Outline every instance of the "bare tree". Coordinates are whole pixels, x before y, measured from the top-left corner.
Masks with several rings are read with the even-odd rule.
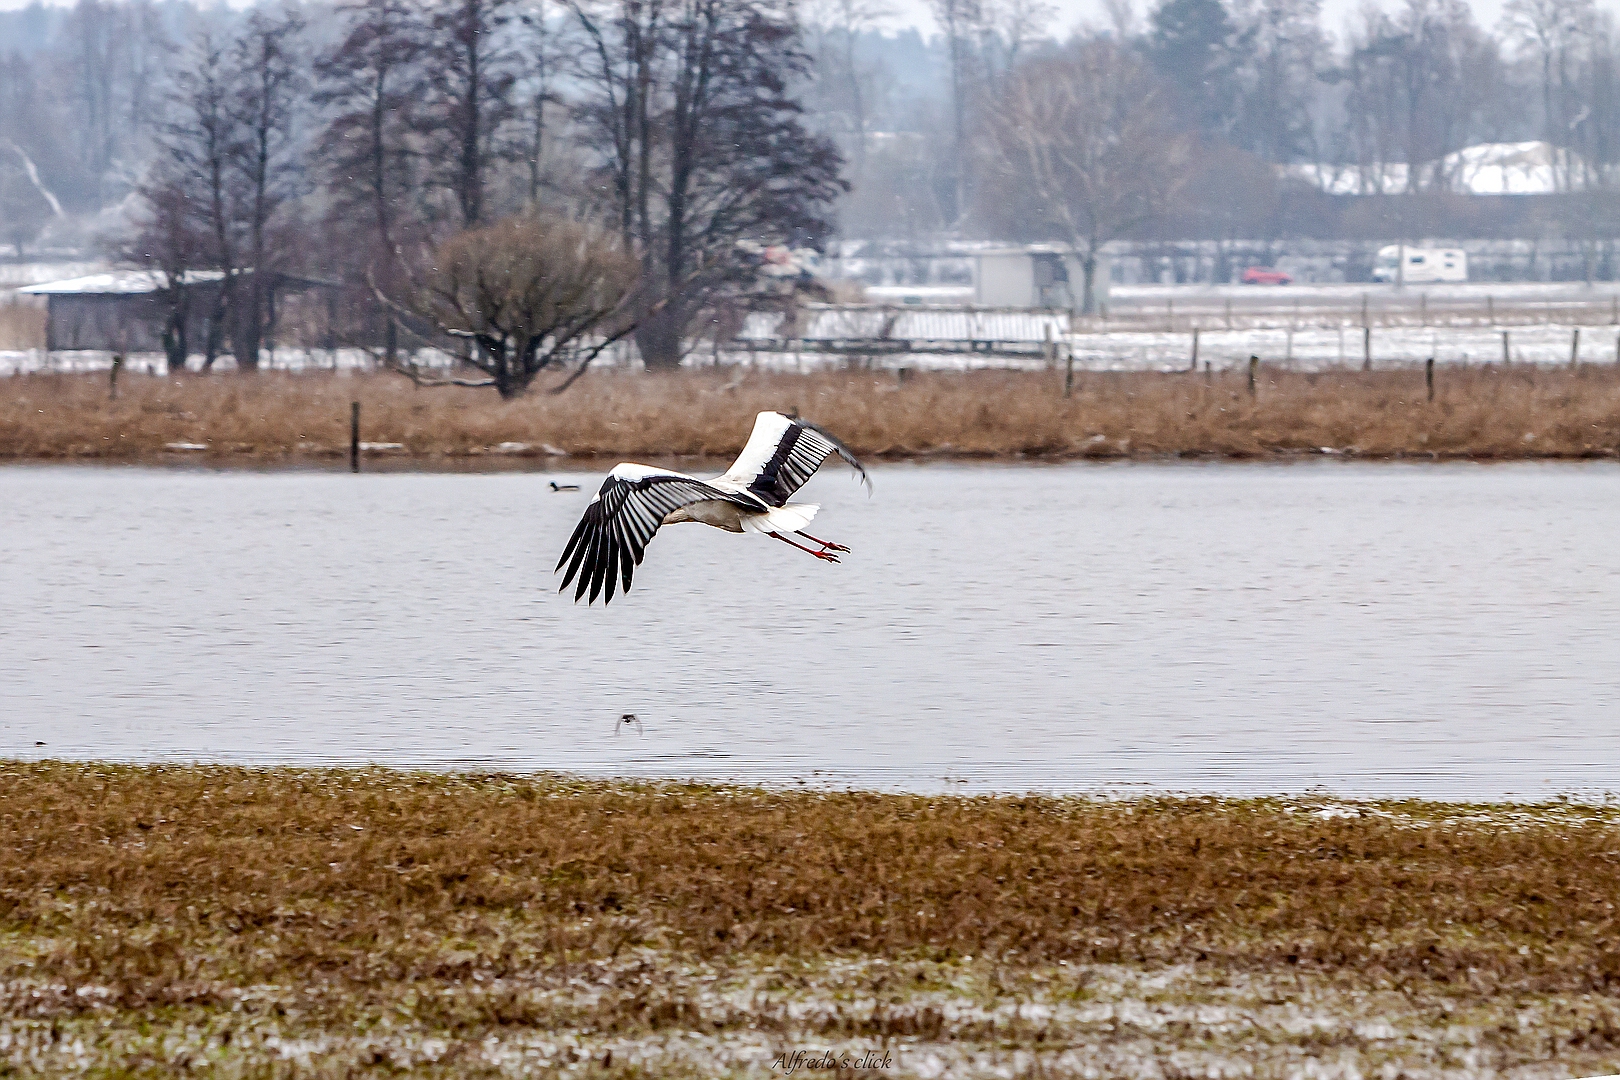
[[[639,352],[649,367],[672,367],[683,359],[687,328],[718,293],[753,283],[757,265],[739,243],[817,243],[831,230],[824,211],[847,187],[839,176],[843,161],[830,142],[806,132],[793,88],[807,73],[808,58],[800,47],[797,26],[765,0],[599,0],[570,0],[586,41],[579,78],[588,89],[578,115],[595,135],[604,157],[603,211],[617,222],[625,247],[642,258],[642,314],[635,333]]]
[[[462,226],[469,229],[483,221],[488,210],[486,199],[490,170],[505,156],[501,130],[514,114],[511,90],[516,76],[505,44],[512,0],[441,0],[431,16],[421,71],[419,128],[427,142],[428,161],[436,163],[436,181],[453,194]]]
[[[415,7],[404,0],[355,0],[340,10],[348,22],[345,37],[317,66],[320,85],[314,103],[336,109],[318,145],[331,172],[332,192],[344,208],[363,208],[375,237],[371,262],[390,260],[396,243],[395,224],[399,204],[415,192],[415,162],[411,139],[415,100],[410,88],[423,47],[424,30]]]
[[[1504,4],[1501,25],[1503,33],[1521,49],[1534,54],[1541,70],[1543,138],[1554,145],[1563,145],[1566,135],[1562,129],[1568,120],[1561,98],[1568,83],[1569,52],[1592,32],[1596,14],[1592,0],[1509,0]]]
[[[226,48],[210,28],[194,37],[176,81],[171,108],[172,118],[163,133],[157,169],[161,187],[171,187],[195,209],[206,242],[201,261],[221,277],[205,320],[204,369],[211,368],[222,348],[227,320],[233,314],[237,287],[243,270],[240,191],[234,175],[243,142],[239,113],[232,107],[235,101],[234,71]]]
[[[870,124],[875,72],[858,58],[857,50],[860,39],[893,13],[893,8],[879,0],[821,0],[805,7],[806,25],[814,40],[812,51],[816,60],[815,105],[823,120],[842,114],[843,122],[831,124],[847,136],[846,146],[858,163],[863,163]]]
[[[1130,52],[1108,39],[1092,39],[1071,47],[1065,55],[1028,61],[1009,77],[987,131],[994,148],[998,201],[1016,203],[1017,211],[1037,227],[1074,246],[1085,272],[1081,302],[1084,313],[1095,310],[1095,275],[1102,247],[1162,213],[1181,184],[1187,147],[1185,139],[1175,133],[1165,105],[1165,91]]]
[[[272,17],[256,11],[249,15],[246,28],[232,52],[237,75],[235,100],[240,138],[236,147],[235,175],[242,189],[238,202],[242,211],[249,273],[236,314],[233,348],[239,367],[256,371],[265,334],[273,322],[275,272],[280,271],[270,232],[272,219],[290,193],[296,165],[293,154],[293,116],[305,83],[297,42],[304,23],[295,12]]]
[[[935,23],[944,35],[948,56],[952,129],[952,164],[955,201],[953,216],[958,219],[965,213],[968,205],[967,132],[969,97],[975,76],[974,59],[970,45],[982,21],[983,11],[981,0],[929,0]]]
[[[111,3],[106,0],[78,0],[65,22],[60,54],[61,72],[66,77],[71,136],[86,204],[97,208],[122,195],[138,173],[137,158],[146,152],[145,138],[152,118],[153,91],[159,83],[157,57],[165,49],[160,16],[148,0],[131,3]]]
[[[637,260],[611,234],[581,223],[547,217],[527,216],[456,234],[433,250],[430,265],[402,303],[381,294],[383,301],[398,310],[426,336],[439,333],[465,345],[461,360],[488,376],[482,380],[440,379],[413,366],[400,369],[420,383],[492,386],[507,400],[522,394],[542,371],[575,369],[555,390],[566,389],[598,355],[633,328],[626,312],[638,272]]]
[[[987,56],[985,66],[995,81],[1015,69],[1029,47],[1041,39],[1057,15],[1057,8],[1044,0],[985,0],[981,9],[981,31],[984,51]]]
[[[162,342],[170,375],[184,373],[189,355],[193,271],[205,264],[207,239],[184,184],[175,182],[174,177],[156,177],[141,190],[145,213],[137,222],[137,232],[119,253],[125,261],[144,267],[159,285],[158,301],[163,307]]]
[[[1440,158],[1470,142],[1492,97],[1498,68],[1495,46],[1473,23],[1471,12],[1464,0],[1411,0],[1395,16],[1370,8],[1363,12],[1363,29],[1351,39],[1351,50],[1344,68],[1328,76],[1346,83],[1347,142],[1362,173],[1361,191],[1387,191],[1389,163],[1406,162],[1405,182],[1408,194],[1430,186],[1442,190],[1450,180],[1438,166]]]
[[[514,158],[525,167],[527,203],[532,207],[539,205],[542,189],[547,183],[545,158],[551,147],[552,131],[549,125],[555,117],[561,116],[565,99],[559,89],[559,78],[570,57],[570,44],[566,32],[566,11],[550,0],[530,0],[530,6],[519,15],[517,22],[521,30],[516,46],[518,75],[514,87],[514,110],[520,123],[516,125]]]
[[[1234,134],[1237,145],[1272,162],[1288,162],[1309,151],[1313,132],[1311,108],[1320,72],[1327,67],[1328,45],[1320,27],[1321,0],[1253,0],[1238,6],[1238,23],[1251,46],[1238,71],[1239,102]]]

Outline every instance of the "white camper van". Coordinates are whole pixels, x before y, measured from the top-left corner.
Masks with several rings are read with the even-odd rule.
[[[1444,282],[1467,282],[1467,254],[1462,249],[1444,249],[1389,245],[1379,249],[1373,271],[1374,282],[1414,284]]]

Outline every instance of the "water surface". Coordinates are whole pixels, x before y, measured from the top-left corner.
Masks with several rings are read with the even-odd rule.
[[[539,475],[270,473],[56,467],[0,467],[0,756],[293,763],[357,763],[967,790],[1331,792],[1475,798],[1620,790],[1620,469],[1611,464],[1412,465],[1325,463],[1289,465],[902,466],[874,469],[874,496],[831,468],[804,492],[825,505],[811,531],[853,547],[843,566],[828,566],[774,542],[684,524],[659,534],[628,597],[591,608],[556,594],[551,568],[590,492],[553,495]],[[620,714],[636,713],[642,730],[619,729]]]

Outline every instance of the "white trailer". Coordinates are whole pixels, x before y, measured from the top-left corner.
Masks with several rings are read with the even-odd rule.
[[[1467,255],[1462,249],[1421,248],[1402,245],[1387,245],[1378,250],[1372,277],[1375,282],[1414,284],[1467,281]]]

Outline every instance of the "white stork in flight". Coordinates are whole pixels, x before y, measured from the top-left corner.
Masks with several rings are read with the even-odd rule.
[[[761,412],[744,449],[726,473],[708,480],[634,463],[622,463],[613,468],[587,508],[558,563],[557,571],[568,565],[560,592],[578,577],[575,602],[589,591],[592,604],[603,589],[610,603],[621,575],[623,592],[629,591],[634,567],[641,563],[645,548],[661,525],[685,522],[702,523],[734,533],[757,532],[777,539],[834,564],[848,547],[815,538],[804,532],[820,505],[787,501],[834,454],[852,466],[871,490],[865,470],[847,447],[825,430],[806,421],[774,412]],[[790,539],[790,534],[817,546],[807,547]]]

